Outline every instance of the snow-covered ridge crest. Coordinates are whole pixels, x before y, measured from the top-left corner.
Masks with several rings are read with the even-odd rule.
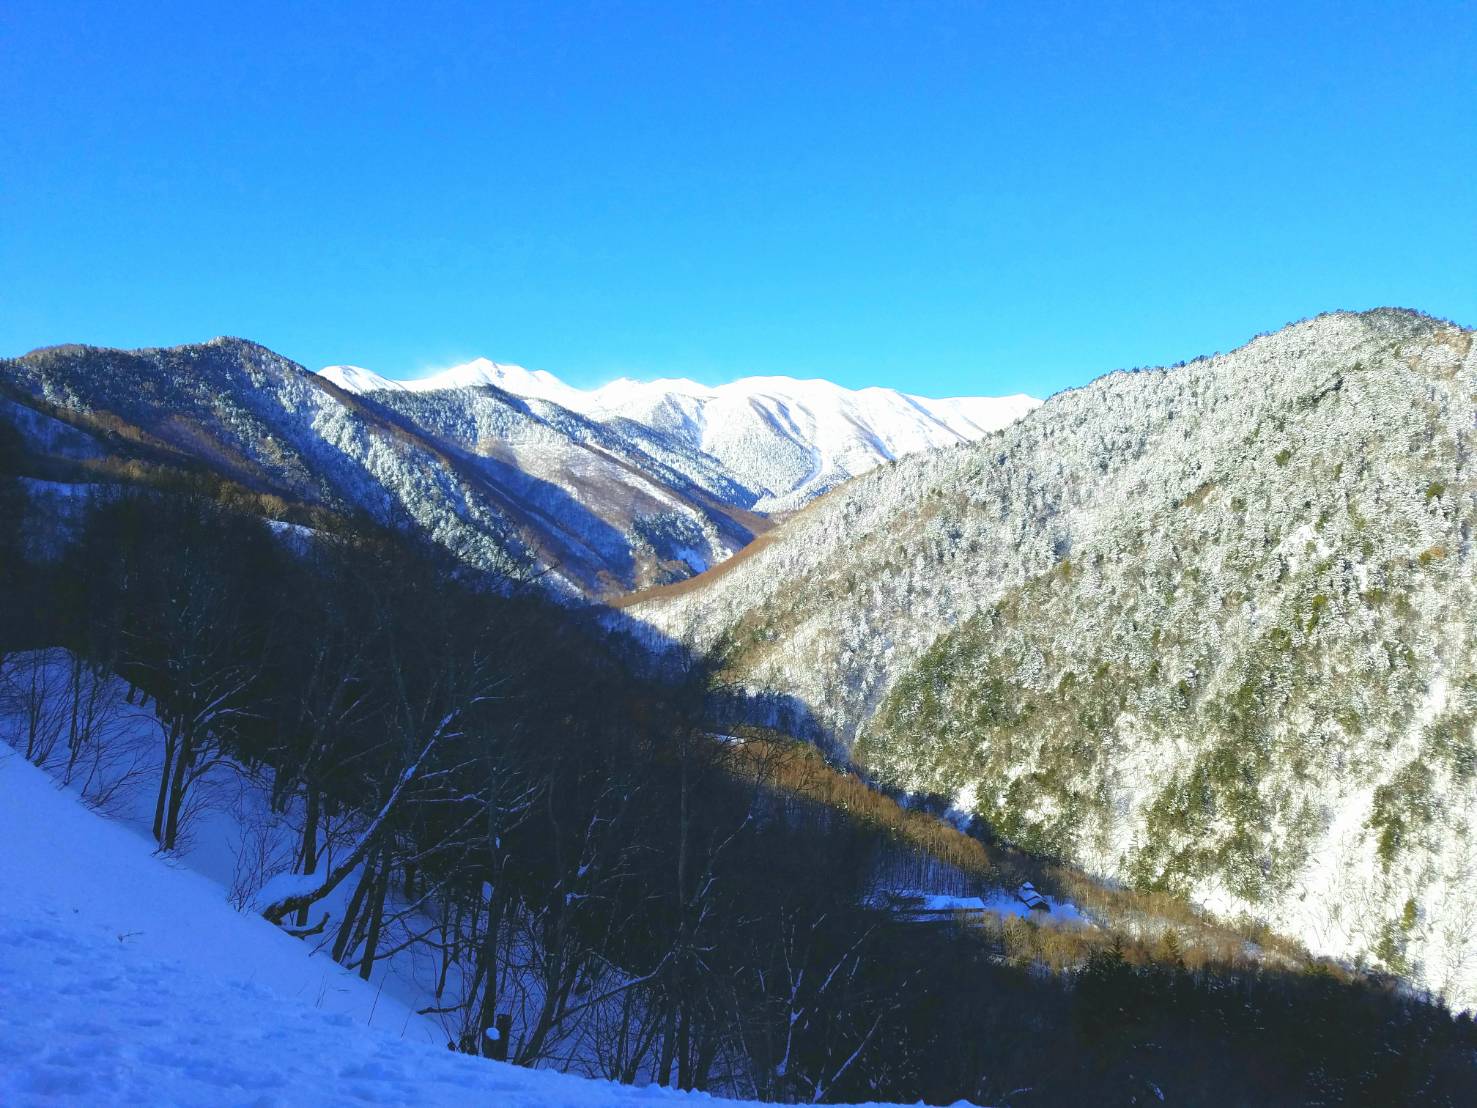
[[[713,387],[680,377],[645,381],[625,377],[593,389],[572,388],[551,373],[480,359],[410,381],[395,381],[355,366],[330,366],[320,372],[333,383],[356,394],[387,390],[419,392],[492,386],[526,399],[550,402],[615,429],[631,423],[713,457],[739,482],[753,491],[756,511],[794,509],[825,491],[880,464],[921,451],[975,441],[1015,421],[1041,403],[1030,396],[927,398],[877,386],[852,390],[826,380],[778,376],[746,377]]]
[[[530,371],[520,366],[494,362],[486,358],[478,359],[409,380],[391,379],[362,367],[344,364],[325,367],[320,374],[339,387],[356,394],[385,390],[420,392],[492,386],[525,398],[549,399],[579,411],[567,402],[584,395],[545,371]]]

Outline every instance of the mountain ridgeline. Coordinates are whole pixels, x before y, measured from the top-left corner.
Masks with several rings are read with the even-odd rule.
[[[691,382],[620,383],[586,394],[548,375],[482,362],[406,387],[345,366],[314,374],[252,342],[219,338],[203,345],[131,351],[72,346],[48,348],[0,363],[0,398],[36,473],[67,482],[190,475],[236,486],[291,523],[351,517],[414,533],[443,548],[469,567],[505,579],[538,581],[567,596],[605,598],[690,576],[729,557],[771,526],[766,512],[803,502],[848,476],[912,450],[979,437],[1034,405],[1029,398],[927,401],[882,389],[853,393],[825,383],[767,379],[762,393],[737,384],[717,390],[723,419],[701,418],[710,399],[665,390]]]
[[[1115,373],[1053,398],[1026,419],[979,443],[926,454],[861,477],[799,515],[728,571],[655,593],[627,614],[716,653],[731,680],[807,704],[815,737],[843,744],[877,779],[913,794],[939,794],[989,832],[1143,888],[1172,890],[1230,915],[1247,912],[1319,951],[1384,968],[1467,1006],[1477,1003],[1477,648],[1473,627],[1477,349],[1473,332],[1407,311],[1322,316],[1174,369]]]
[[[660,444],[620,438],[564,409],[536,407],[496,388],[408,395],[397,405],[359,397],[251,342],[220,338],[204,345],[129,352],[75,346],[51,348],[0,364],[0,376],[28,454],[50,465],[36,471],[66,482],[186,474],[230,483],[246,493],[274,498],[267,508],[290,521],[319,525],[325,518],[364,520],[427,538],[473,569],[514,580],[540,578],[560,592],[600,595],[692,570],[681,554],[716,559],[748,543],[763,521],[725,503],[742,495],[709,459],[684,457],[675,469]]]
[[[905,455],[978,439],[1018,418],[1040,403],[1027,395],[930,399],[883,388],[847,389],[825,380],[801,380],[785,377],[749,377],[711,388],[687,379],[640,381],[624,378],[591,390],[574,389],[549,373],[480,359],[425,378],[404,382],[386,379],[359,367],[333,366],[320,372],[348,390],[396,402],[398,394],[489,386],[581,414],[618,434],[653,434],[689,453],[714,460],[741,488],[733,502],[767,513],[792,510],[854,476]]]

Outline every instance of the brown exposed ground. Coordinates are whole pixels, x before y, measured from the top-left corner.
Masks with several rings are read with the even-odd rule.
[[[732,570],[737,565],[774,541],[777,532],[772,529],[760,535],[733,556],[700,574],[675,583],[657,586],[629,593],[608,602],[614,608],[624,608],[651,600],[662,600],[677,597],[703,588]]]

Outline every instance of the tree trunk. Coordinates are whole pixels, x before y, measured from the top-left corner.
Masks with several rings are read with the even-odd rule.
[[[487,925],[481,950],[479,954],[480,972],[485,975],[476,1025],[480,1049],[486,1054],[489,1044],[486,1038],[486,1030],[493,1025],[498,994],[497,948],[504,911],[504,896],[499,887],[495,887],[488,913]],[[507,1045],[503,1044],[505,1059]]]
[[[175,849],[179,827],[179,820],[184,796],[187,786],[187,773],[193,761],[195,749],[191,733],[187,730],[182,737],[179,750],[175,760],[174,772],[170,792],[163,847],[166,851]]]
[[[164,756],[164,761],[161,772],[152,829],[156,842],[163,846],[169,787],[179,738],[178,724],[171,723],[166,733]]]
[[[290,914],[327,896],[368,856],[380,837],[383,829],[404,791],[416,781],[419,767],[431,755],[451,717],[447,718],[432,736],[419,755],[398,777],[382,807],[344,860],[331,868],[319,885],[311,891],[291,895],[265,907],[261,913],[272,924],[279,924]]]
[[[370,979],[382,928],[384,909],[387,898],[391,875],[391,862],[387,850],[381,850],[379,855],[378,876],[374,884],[372,910],[364,951],[359,968],[359,974],[366,982]]]
[[[500,1061],[506,1061],[509,1053],[509,1042],[511,1035],[512,1016],[508,1013],[503,1013],[496,1016],[495,1024],[496,1032],[496,1039],[488,1040],[485,1032],[483,1037],[487,1045],[486,1053],[488,1057]]]
[[[716,1030],[702,1035],[696,1054],[692,1078],[692,1089],[706,1091],[710,1080],[712,1068],[716,1060],[720,1041]]]
[[[84,683],[83,678],[84,671],[81,656],[74,654],[72,658],[70,677],[71,704],[69,718],[68,741],[69,757],[63,781],[69,783],[81,750],[82,740],[82,729],[80,715]]]
[[[679,1088],[689,1091],[693,1086],[692,1029],[692,1005],[685,999],[679,1013],[677,1051],[677,1083]]]
[[[334,960],[342,964],[348,952],[351,939],[372,878],[372,867],[366,863],[365,868],[351,898],[339,927],[332,953]]]
[[[675,1030],[675,1005],[668,1002],[664,1010],[663,1021],[662,1045],[655,1078],[657,1084],[663,1086],[671,1086],[676,1037]]]
[[[459,929],[461,925],[461,908],[458,902],[455,920],[452,919],[450,898],[443,897],[439,928],[441,941],[440,965],[434,997],[439,1004],[442,999],[447,981],[450,967],[459,955]]]
[[[319,819],[319,793],[311,784],[307,785],[301,862],[303,875],[313,874],[316,870],[318,860],[317,827]],[[306,926],[308,915],[308,905],[303,905],[298,911],[296,926],[301,927]]]
[[[619,1078],[622,1084],[634,1084],[639,1076],[641,1064],[652,1048],[657,1032],[658,1022],[648,1011],[644,1026],[639,1029],[636,1036],[636,1043],[630,1049]],[[629,1024],[636,998],[634,991],[627,991],[624,998],[623,1027],[623,1036]]]

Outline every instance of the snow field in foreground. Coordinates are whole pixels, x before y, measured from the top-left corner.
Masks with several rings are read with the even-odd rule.
[[[368,1012],[384,1027],[387,1008],[404,1023],[418,1017],[326,959],[309,959],[306,945],[225,904],[218,885],[152,855],[145,839],[87,810],[38,769],[0,745],[0,968],[0,1105],[76,1104],[222,1105],[467,1104],[547,1106],[714,1102],[709,1097],[603,1083],[478,1059],[362,1026]]]
[[[220,885],[151,853],[151,843],[125,826],[91,812],[40,770],[0,744],[0,964],[0,1106],[69,1105],[321,1106],[378,1104],[525,1106],[529,1108],[598,1108],[632,1104],[735,1105],[703,1094],[626,1086],[473,1058],[389,1032],[421,1020],[403,1005],[256,917],[239,914],[225,902]]]

